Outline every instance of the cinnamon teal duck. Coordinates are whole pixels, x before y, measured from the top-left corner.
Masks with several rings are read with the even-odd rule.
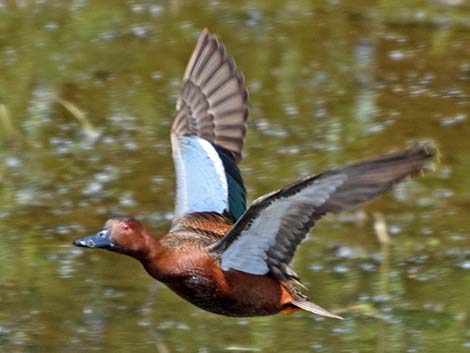
[[[135,218],[110,218],[96,234],[75,240],[74,245],[82,247],[99,248],[130,256],[138,260],[152,277],[162,282],[181,297],[202,309],[221,315],[241,317],[289,313],[299,310],[334,318],[338,316],[315,304],[301,291],[300,280],[292,267],[292,260],[297,248],[313,226],[326,214],[351,209],[375,198],[408,176],[420,172],[433,153],[429,146],[417,147],[357,163],[301,179],[257,199],[247,208],[245,187],[238,165],[241,159],[248,115],[247,94],[242,74],[237,73],[234,58],[227,56],[223,45],[205,29],[200,36],[185,72],[171,131],[171,141],[176,177],[176,208],[171,228],[165,236],[157,240],[150,230]]]

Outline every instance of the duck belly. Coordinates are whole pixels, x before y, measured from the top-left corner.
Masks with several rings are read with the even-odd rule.
[[[276,314],[283,310],[289,299],[282,285],[274,279],[268,276],[260,276],[243,273],[236,271],[224,271],[218,274],[213,274],[209,276],[200,274],[193,274],[185,276],[178,276],[174,278],[165,278],[164,283],[178,295],[191,303],[204,310],[221,315],[237,317],[262,316]]]

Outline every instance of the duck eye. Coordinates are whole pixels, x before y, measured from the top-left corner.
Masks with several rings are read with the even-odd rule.
[[[107,231],[103,230],[99,232],[98,235],[99,237],[104,238],[106,236],[106,232]]]
[[[129,226],[127,225],[123,225],[122,228],[122,230],[127,231],[129,230]]]

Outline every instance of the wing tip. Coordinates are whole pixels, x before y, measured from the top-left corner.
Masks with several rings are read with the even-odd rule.
[[[430,160],[430,163],[423,164],[423,171],[435,171],[436,165],[440,163],[441,155],[439,147],[435,142],[431,141],[427,141],[416,147],[417,151],[416,152],[420,159],[424,161]]]
[[[396,157],[406,163],[406,162],[411,163],[410,169],[407,174],[411,176],[420,175],[418,174],[430,171],[436,171],[435,162],[439,163],[440,155],[438,147],[435,143],[431,142],[426,142],[417,146],[409,148],[401,152],[397,152],[393,154],[389,155],[391,158]],[[383,156],[386,158],[388,156]]]
[[[177,111],[183,107],[183,103],[190,106],[192,97],[187,87],[189,82],[196,79],[196,88],[201,91],[209,107],[218,107],[211,116],[211,120],[221,122],[221,124],[214,124],[213,135],[199,134],[199,130],[190,129],[191,125],[182,121],[186,115],[192,114],[190,109],[178,115],[179,119],[174,121],[173,134],[194,134],[207,139],[212,143],[220,144],[231,151],[234,155],[238,164],[242,158],[243,141],[247,130],[247,122],[249,114],[248,103],[249,94],[245,86],[245,80],[243,74],[237,70],[237,66],[234,57],[227,54],[224,45],[218,41],[217,36],[210,33],[206,26],[201,32],[195,48],[187,66],[183,79],[183,88],[177,102]],[[200,72],[205,66],[209,57],[214,55],[220,58],[218,69],[204,71],[206,76],[199,77]],[[213,98],[212,94],[222,87],[229,79],[236,83],[230,93]],[[217,126],[228,122],[232,123],[234,131],[228,134],[226,128],[218,130]],[[200,112],[193,117],[194,122],[203,124],[204,117],[200,117]],[[226,74],[219,77],[215,74],[224,66]],[[232,96],[239,97],[234,100],[239,102],[237,107],[231,107],[229,103],[233,104]],[[242,141],[232,141],[234,132]],[[209,82],[213,79],[216,84]],[[226,81],[220,77],[227,77]]]
[[[429,159],[435,157],[439,157],[440,153],[438,147],[434,142],[430,141],[427,141],[417,146],[411,147],[404,151],[404,155],[406,155],[411,158],[421,159],[426,160],[424,159]]]

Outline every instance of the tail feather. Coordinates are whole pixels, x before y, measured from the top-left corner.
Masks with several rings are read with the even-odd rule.
[[[321,316],[339,319],[344,319],[340,316],[336,315],[321,307],[307,300],[301,299],[292,299],[291,304],[304,310]]]

